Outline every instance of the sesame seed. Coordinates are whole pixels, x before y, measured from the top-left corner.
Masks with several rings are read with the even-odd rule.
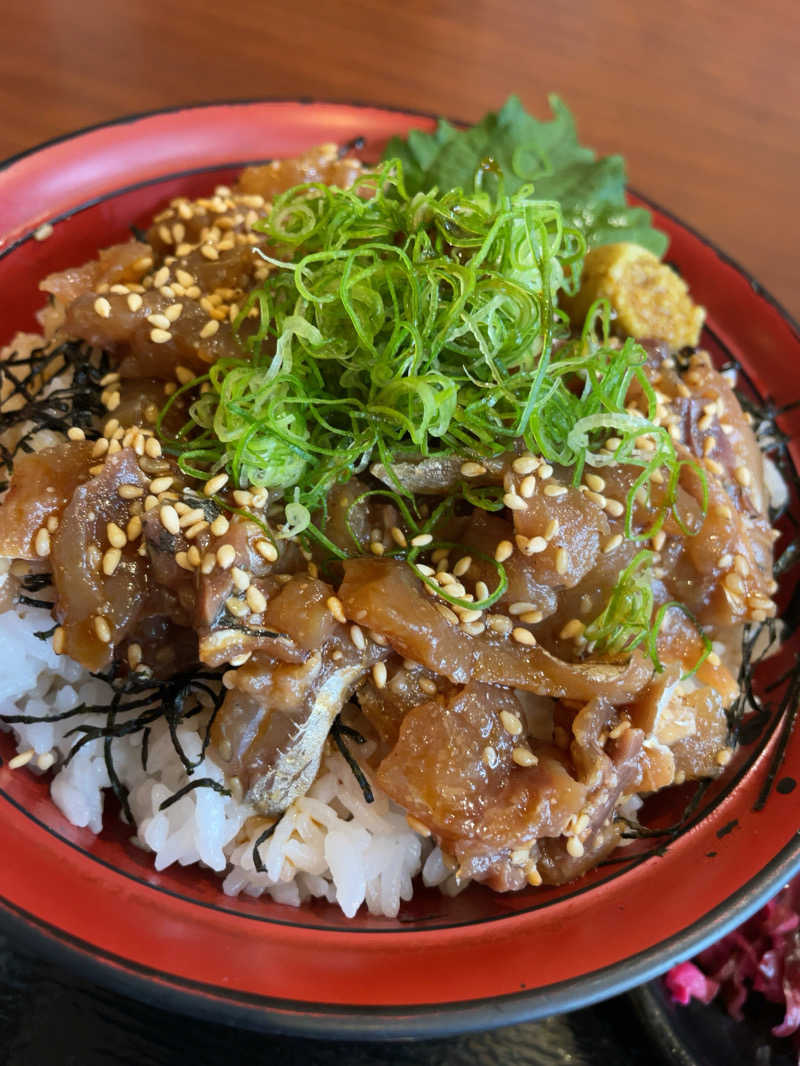
[[[529,499],[534,495],[536,488],[536,480],[534,475],[531,474],[524,477],[519,488],[519,493],[523,499]]]
[[[219,259],[219,254],[216,248],[212,245],[208,244],[203,244],[200,249],[201,254],[207,259],[211,261],[215,261]]]
[[[174,323],[180,316],[183,310],[183,303],[175,303],[165,308],[164,315],[170,323]]]
[[[533,887],[538,887],[543,883],[541,875],[538,870],[536,863],[532,862],[525,868],[526,880]]]
[[[489,597],[489,589],[485,582],[481,581],[477,581],[475,585],[475,596],[480,601]]]
[[[419,679],[419,687],[426,695],[436,695],[438,691],[437,687],[434,681],[429,678],[423,677]]]
[[[479,477],[487,472],[486,467],[479,463],[470,461],[462,464],[460,470],[463,476],[468,477]]]
[[[72,441],[81,441],[85,440],[85,433],[80,427],[75,426],[68,428],[67,435],[68,439]]]
[[[499,716],[503,727],[508,734],[512,736],[519,736],[523,731],[523,726],[518,716],[506,710],[502,710]]]
[[[162,266],[153,277],[153,286],[156,288],[160,288],[168,283],[170,275],[169,267],[165,266]]]
[[[255,549],[266,561],[271,563],[276,561],[278,557],[278,551],[271,541],[262,538],[256,541],[254,545]],[[212,524],[212,532],[213,530],[213,522]]]
[[[624,505],[619,501],[612,499],[606,499],[605,504],[605,509],[607,513],[613,517],[621,517],[625,510]]]
[[[498,562],[505,562],[513,553],[513,546],[509,540],[503,540],[498,543],[494,553],[494,559]]]
[[[175,369],[175,374],[176,378],[181,385],[186,385],[193,381],[196,375],[187,367],[179,365]]]
[[[515,539],[520,550],[525,556],[530,556],[544,551],[548,545],[548,541],[543,537],[537,536],[530,538],[524,538],[522,535],[516,534]]]
[[[529,475],[535,472],[539,466],[539,460],[535,457],[531,455],[523,455],[515,459],[512,463],[512,469],[514,472],[524,476]]]
[[[263,613],[267,607],[267,600],[263,593],[253,584],[247,589],[246,598],[247,602],[253,612],[257,614]]]
[[[93,458],[100,458],[109,450],[109,441],[104,437],[100,437],[94,444],[91,454]]]
[[[520,746],[515,746],[512,751],[512,760],[518,765],[522,767],[530,767],[538,764],[538,759],[536,755],[528,749]]]
[[[482,754],[482,761],[491,769],[495,768],[498,762],[497,754],[495,748],[490,745],[484,747]]]
[[[455,612],[445,605],[437,602],[436,608],[442,617],[449,623],[453,625],[458,625],[459,619]]]
[[[512,631],[511,635],[513,640],[522,645],[529,646],[536,646],[536,638],[530,631],[521,627],[515,627]]]
[[[232,544],[227,543],[222,545],[217,549],[216,556],[216,560],[221,569],[226,570],[231,568],[236,558],[236,551]]]
[[[501,635],[508,636],[511,632],[513,628],[513,624],[509,618],[503,615],[492,615],[487,620],[487,627],[493,631]]]
[[[567,493],[568,490],[566,486],[555,484],[550,484],[545,486],[543,491],[545,496],[552,497],[559,497]]]
[[[573,639],[582,635],[585,629],[585,624],[577,618],[573,618],[566,623],[559,634],[561,640],[568,640]]]
[[[750,573],[750,566],[745,557],[742,554],[738,553],[734,557],[734,566],[737,573],[742,577],[747,577]]]
[[[511,604],[508,608],[508,613],[513,616],[520,615],[536,609],[536,605],[526,601],[519,601]]]
[[[222,472],[211,478],[206,482],[203,490],[206,497],[211,497],[221,490],[227,484],[229,477],[227,473]]]
[[[549,463],[544,463],[539,467],[538,471],[538,475],[541,479],[545,480],[550,478],[553,474],[553,468]]]
[[[623,543],[623,536],[619,533],[611,536],[605,543],[602,549],[603,553],[607,554],[613,551]]]
[[[731,571],[726,574],[723,579],[723,583],[726,589],[740,597],[744,592],[744,584],[741,577],[735,572]]]
[[[460,558],[453,568],[453,572],[454,576],[459,577],[465,575],[470,568],[472,561],[471,556],[467,555]]]
[[[34,758],[35,752],[33,748],[29,748],[13,757],[8,761],[8,768],[14,770],[25,766]]]
[[[52,515],[47,519],[45,527],[51,535],[57,531],[59,527],[59,519],[57,515]]]
[[[716,753],[715,760],[717,764],[724,767],[728,765],[732,759],[733,753],[732,749],[727,746]]]
[[[94,616],[93,624],[94,630],[97,637],[102,643],[106,644],[110,643],[112,635],[110,626],[106,618],[101,615]]]
[[[51,541],[49,532],[44,526],[37,531],[34,541],[34,549],[37,556],[41,558],[49,556],[51,548]]]
[[[432,534],[428,533],[423,533],[413,537],[410,543],[415,547],[423,547],[429,545],[433,540]]]
[[[201,507],[181,510],[179,522],[181,529],[187,529],[196,523],[204,519],[204,512]]]
[[[359,626],[354,624],[350,628],[349,632],[350,638],[354,646],[359,650],[363,651],[366,647],[366,641],[363,632]]]
[[[155,328],[150,331],[150,338],[153,343],[158,344],[163,344],[169,342],[172,338],[172,334],[167,330],[159,328]]]
[[[519,621],[520,621],[526,624],[536,624],[542,620],[544,616],[543,612],[540,610],[525,612],[519,616]]]
[[[187,540],[193,540],[202,532],[209,528],[209,523],[203,519],[195,523],[188,528],[184,530],[184,535]]]
[[[111,305],[107,298],[103,297],[98,297],[94,302],[94,311],[100,318],[108,319],[111,314]]]
[[[557,573],[561,575],[566,574],[568,569],[569,561],[567,553],[563,547],[559,547],[556,553],[555,560],[555,568]]]
[[[380,662],[373,665],[372,670],[372,677],[376,688],[381,689],[385,688],[387,681],[387,669],[385,663]]]
[[[144,504],[144,509],[145,513],[148,513],[156,507],[158,506],[159,501],[157,497],[151,494],[146,496]]]
[[[574,836],[567,837],[566,850],[573,858],[579,858],[583,856],[585,848],[579,839]]]
[[[161,506],[159,514],[161,523],[166,530],[173,535],[177,535],[180,530],[180,523],[177,511],[171,504],[165,504]]]
[[[147,321],[154,326],[164,330],[168,330],[171,324],[170,320],[163,313],[152,313],[147,316]]]
[[[712,436],[708,436],[703,441],[702,449],[704,457],[708,457],[716,449],[716,439]]]
[[[121,402],[121,397],[119,391],[114,391],[104,400],[107,410],[112,411],[116,410],[119,406]]]
[[[750,472],[745,466],[741,465],[734,469],[734,476],[737,482],[743,487],[749,487],[752,480]]]
[[[60,655],[64,653],[66,643],[65,632],[62,626],[58,626],[54,632],[52,642],[53,650],[55,654]]]
[[[431,830],[415,817],[410,814],[406,814],[406,820],[409,828],[423,837],[431,837]]]
[[[111,547],[104,553],[102,561],[102,571],[107,576],[113,575],[121,559],[121,552],[119,548]]]
[[[651,539],[652,544],[655,551],[660,552],[666,541],[666,534],[663,530],[659,530]]]
[[[127,304],[130,311],[136,313],[142,306],[143,300],[141,295],[135,292],[129,294],[126,299]]]
[[[41,224],[34,232],[32,237],[38,242],[46,240],[54,233],[54,227],[50,222]]]
[[[234,501],[239,507],[246,508],[252,504],[252,494],[246,490],[234,490],[232,494]]]
[[[106,526],[106,534],[109,544],[113,547],[122,549],[127,545],[127,537],[119,525],[113,522],[109,522]]]
[[[503,502],[506,507],[512,510],[522,510],[527,508],[527,505],[524,499],[515,492],[507,492],[503,497]]]
[[[138,499],[144,495],[144,491],[142,487],[138,485],[129,483],[124,483],[119,485],[117,491],[118,495],[121,499],[128,500]]]
[[[149,485],[149,492],[157,496],[171,488],[174,483],[174,477],[170,475],[165,476],[160,476],[152,480]]]
[[[600,476],[593,473],[586,473],[584,480],[587,486],[592,490],[596,492],[601,493],[605,490],[606,484],[605,480]]]
[[[333,617],[340,623],[345,624],[347,620],[342,602],[338,597],[332,595],[326,600],[326,604]]]

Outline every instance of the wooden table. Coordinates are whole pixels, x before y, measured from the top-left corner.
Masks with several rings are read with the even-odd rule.
[[[0,88],[0,159],[67,131],[127,113],[209,99],[306,96],[406,106],[474,121],[515,90],[534,113],[545,116],[547,92],[558,91],[577,115],[582,139],[604,152],[619,151],[627,157],[631,183],[703,231],[758,278],[789,311],[800,318],[800,211],[800,12],[796,0],[718,1],[550,0],[348,0],[280,4],[264,0],[195,0],[186,4],[157,0],[5,0]]]

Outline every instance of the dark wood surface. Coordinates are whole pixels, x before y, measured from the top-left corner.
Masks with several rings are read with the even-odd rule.
[[[800,317],[800,57],[800,7],[795,0],[729,0],[602,0],[353,0],[283,3],[260,0],[70,0],[3,0],[3,57],[0,72],[0,159],[72,129],[131,112],[217,98],[307,96],[404,106],[474,120],[515,90],[532,111],[545,115],[547,92],[558,91],[576,113],[584,141],[605,152],[620,151],[627,157],[632,184],[700,229],[756,276],[795,316]]]

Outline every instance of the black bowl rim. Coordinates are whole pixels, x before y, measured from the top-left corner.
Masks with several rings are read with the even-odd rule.
[[[32,951],[45,956],[85,978],[162,1009],[203,1016],[230,1025],[300,1037],[361,1041],[430,1039],[531,1021],[559,1012],[581,1008],[626,991],[663,973],[669,966],[702,950],[754,913],[800,868],[800,833],[749,882],[693,925],[631,958],[577,978],[541,988],[465,1002],[445,1002],[435,1005],[348,1007],[258,996],[165,974],[131,962],[72,936],[0,896],[0,926]],[[421,110],[365,102],[304,97],[257,97],[195,102],[124,115],[51,138],[0,162],[0,172],[54,145],[77,139],[97,130],[122,126],[160,115],[207,108],[267,104],[326,105],[371,109],[435,120],[437,115]],[[702,233],[633,188],[636,196],[687,231],[747,280],[756,295],[773,307],[800,340],[800,324],[749,272]],[[29,232],[3,250],[6,255],[32,236]],[[69,215],[90,205],[91,201],[72,210]]]

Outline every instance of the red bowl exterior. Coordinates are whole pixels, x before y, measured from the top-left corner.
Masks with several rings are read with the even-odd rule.
[[[503,897],[478,888],[453,901],[427,894],[396,921],[359,916],[351,923],[326,904],[296,911],[267,901],[229,900],[209,873],[181,870],[156,873],[119,824],[99,838],[68,825],[49,800],[46,781],[0,767],[0,915],[27,931],[41,949],[65,953],[94,976],[161,1005],[207,1013],[250,1026],[317,1035],[410,1037],[504,1024],[589,1003],[647,979],[710,942],[752,912],[800,866],[798,805],[790,784],[772,793],[763,812],[753,811],[778,738],[777,718],[769,725],[767,746],[743,750],[725,781],[712,789],[692,825],[659,856],[599,869],[576,885]],[[322,141],[366,137],[368,156],[376,157],[388,136],[433,124],[429,117],[357,106],[290,102],[255,102],[191,108],[130,119],[77,134],[10,161],[0,172],[0,345],[20,329],[33,329],[35,310],[43,303],[35,285],[45,274],[83,260],[145,221],[170,195],[199,195],[248,160],[293,154]],[[800,336],[787,318],[732,262],[672,217],[656,209],[656,222],[671,235],[669,260],[677,265],[708,312],[708,344],[739,359],[764,394],[796,400]],[[790,736],[781,774],[787,781],[800,776],[800,734]],[[34,229],[54,220],[54,233],[43,242],[31,238]],[[8,759],[12,744],[2,735],[0,754]]]

